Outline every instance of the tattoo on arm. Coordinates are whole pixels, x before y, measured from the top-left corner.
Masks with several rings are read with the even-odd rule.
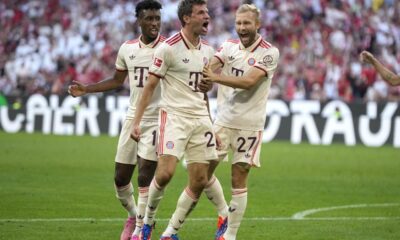
[[[392,73],[387,73],[384,77],[387,81],[392,82],[390,81],[394,78],[394,74]]]

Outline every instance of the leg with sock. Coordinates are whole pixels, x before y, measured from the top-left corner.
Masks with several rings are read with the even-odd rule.
[[[177,207],[171,219],[167,228],[162,235],[161,239],[178,239],[177,234],[182,225],[190,213],[195,207],[200,196],[206,185],[208,181],[207,173],[209,165],[204,163],[192,163],[188,165],[189,184],[181,194],[177,204]]]
[[[127,164],[116,163],[115,168],[115,180],[114,178],[115,186],[116,196],[119,200],[127,212],[128,213],[128,217],[126,221],[125,225],[120,238],[122,240],[129,240],[132,233],[135,227],[136,217],[136,206],[135,201],[133,195],[134,190],[131,182],[130,181],[135,165]]]
[[[142,230],[140,234],[140,239],[147,240],[151,239],[151,235],[155,220],[154,219],[160,202],[164,195],[164,190],[174,174],[178,160],[175,156],[168,155],[160,156],[154,179],[153,180],[150,185],[147,205],[144,220],[144,224]]]
[[[138,190],[139,194],[138,195],[137,209],[136,222],[136,227],[132,235],[130,240],[139,240],[139,234],[144,224],[144,219],[149,193],[149,187],[153,178],[157,165],[157,161],[152,161],[144,159],[138,156]]]
[[[221,239],[228,240],[236,240],[236,236],[242,220],[247,206],[247,180],[250,169],[250,165],[243,163],[237,163],[232,166],[232,198],[229,207],[228,222],[228,226],[226,231]]]
[[[198,198],[193,194],[189,188],[190,187],[186,187],[186,188],[181,194],[178,200],[177,206],[175,211],[171,219],[167,228],[162,235],[162,236],[166,237],[169,236],[176,235],[179,229],[180,229],[186,218],[194,208],[198,202]]]

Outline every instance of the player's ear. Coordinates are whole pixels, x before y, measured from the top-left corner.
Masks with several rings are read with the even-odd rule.
[[[261,25],[261,21],[257,19],[256,20],[256,27],[257,31],[260,29]]]
[[[188,24],[190,21],[190,16],[186,15],[183,16],[183,22],[184,20],[185,24]]]

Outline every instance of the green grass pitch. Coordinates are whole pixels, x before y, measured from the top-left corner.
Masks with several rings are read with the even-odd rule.
[[[252,170],[249,181],[249,194],[248,207],[238,235],[238,240],[369,240],[400,240],[400,150],[391,147],[367,148],[362,146],[348,147],[342,145],[322,146],[314,146],[307,144],[294,145],[284,142],[273,142],[263,145],[262,154],[262,168]],[[48,239],[101,240],[118,239],[126,215],[115,196],[113,187],[114,155],[118,139],[105,136],[97,137],[70,137],[20,133],[11,135],[0,131],[0,239],[9,240],[18,239],[31,240]],[[179,233],[181,240],[200,240],[213,239],[216,222],[216,212],[206,198],[202,197],[196,208]],[[159,209],[157,226],[152,239],[157,239],[167,224],[167,220],[175,208],[177,199],[186,182],[187,177],[184,169],[180,167],[168,188]],[[230,201],[230,165],[226,163],[220,166],[216,173],[224,187],[226,199]],[[317,208],[299,220],[292,219],[294,214]],[[136,172],[133,181],[136,187]]]

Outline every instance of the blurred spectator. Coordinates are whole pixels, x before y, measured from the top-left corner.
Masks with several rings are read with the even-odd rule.
[[[281,55],[281,63],[272,83],[270,98],[279,98],[287,100],[300,99],[313,99],[322,101],[336,99],[348,102],[370,100],[398,100],[400,96],[399,88],[382,85],[373,68],[358,61],[358,54],[365,49],[371,52],[381,61],[399,73],[400,69],[400,1],[390,0],[272,0],[268,1],[258,0],[213,0],[208,3],[210,14],[213,20],[206,38],[216,48],[228,38],[236,38],[234,28],[234,13],[240,2],[253,3],[262,9],[263,26],[260,30],[261,35],[280,49]],[[0,83],[0,92],[6,95],[25,96],[35,93],[46,94],[65,94],[65,86],[75,79],[86,83],[98,81],[113,72],[115,58],[119,45],[124,41],[138,37],[138,27],[135,22],[134,9],[137,0],[4,0],[0,2]],[[179,0],[161,0],[164,7],[162,33],[167,36],[179,30],[180,26],[176,11]]]

